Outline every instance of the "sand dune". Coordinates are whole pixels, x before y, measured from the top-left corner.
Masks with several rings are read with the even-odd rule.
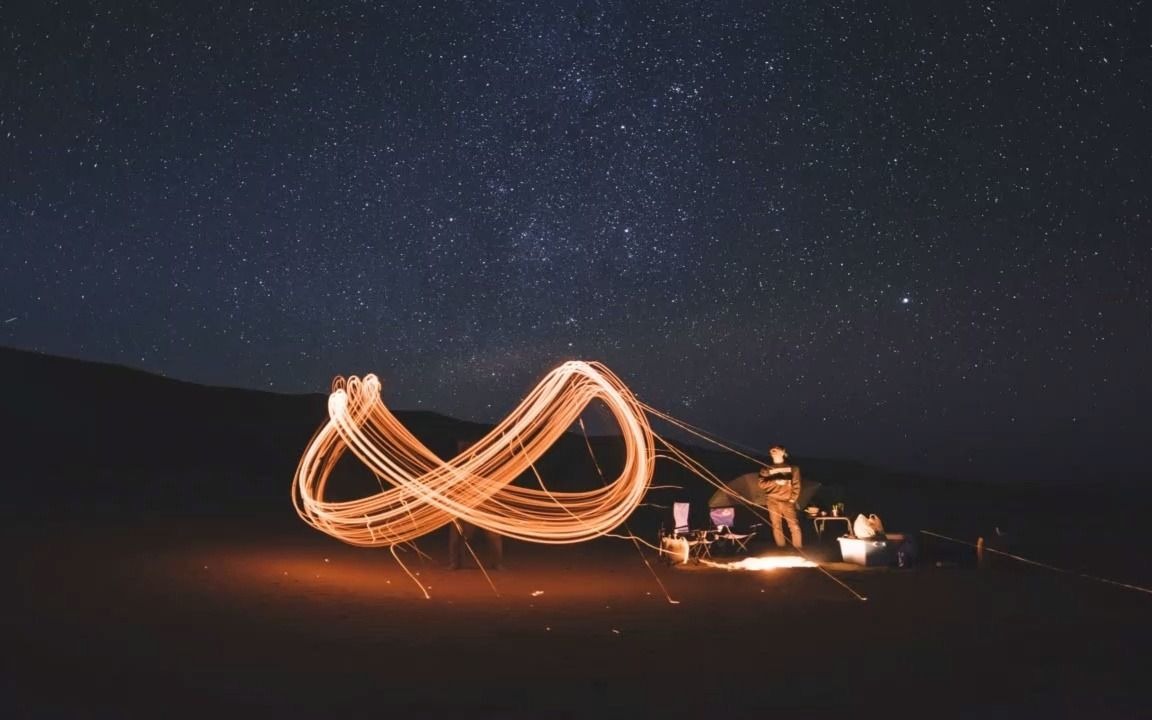
[[[567,548],[508,543],[505,569],[487,578],[478,570],[447,571],[443,536],[418,543],[428,557],[403,555],[430,599],[385,551],[347,547],[304,526],[292,512],[288,486],[299,451],[324,414],[322,396],[288,397],[196,386],[116,368],[0,349],[5,396],[6,491],[0,498],[8,562],[0,616],[4,632],[3,717],[189,717],[257,711],[280,717],[422,716],[459,711],[474,717],[757,717],[773,711],[846,717],[893,716],[905,709],[934,716],[1146,716],[1140,668],[1152,653],[1151,596],[997,557],[986,570],[975,569],[971,547],[938,540],[923,548],[927,560],[910,569],[863,569],[841,563],[833,542],[809,550],[825,568],[753,573],[665,565],[626,542],[608,539]],[[895,474],[857,464],[808,459],[806,474],[845,494],[851,512],[879,512],[895,531],[931,529],[970,542],[983,535],[998,549],[1145,586],[1152,585],[1143,540],[1148,491],[1100,484],[1088,494],[1055,487],[995,487]],[[712,488],[667,463],[657,469],[656,484],[679,488],[653,491],[627,524],[652,541],[673,500],[691,499],[699,513]],[[596,477],[584,439],[572,435],[541,462],[541,473],[561,487]],[[477,427],[430,413],[405,417],[418,435],[443,452]],[[722,479],[748,470],[748,461],[698,449],[692,451]],[[597,460],[612,472],[614,438],[592,438]],[[348,470],[339,487],[353,496],[376,481]],[[63,423],[56,408],[75,409]]]
[[[825,569],[870,599],[863,603],[816,569],[796,569],[762,573],[647,565],[631,544],[614,540],[561,548],[509,543],[505,570],[492,574],[495,592],[479,570],[447,571],[439,537],[420,544],[432,559],[405,556],[432,598],[427,600],[386,552],[347,547],[290,521],[247,525],[234,519],[171,518],[145,523],[8,525],[19,552],[11,555],[4,606],[7,717],[203,716],[206,711],[264,711],[284,717],[385,716],[461,711],[484,717],[752,716],[762,711],[792,709],[839,715],[855,710],[878,716],[913,706],[937,716],[1004,716],[1043,711],[1060,718],[1089,711],[1108,717],[1134,717],[1147,708],[1138,668],[1152,651],[1151,596],[1012,564],[985,571],[925,563],[914,569],[862,569],[831,562]]]

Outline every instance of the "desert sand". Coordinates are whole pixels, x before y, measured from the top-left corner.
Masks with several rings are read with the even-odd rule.
[[[286,516],[241,516],[8,520],[9,576],[2,614],[5,634],[4,717],[198,717],[258,712],[277,717],[401,717],[466,712],[473,717],[761,717],[769,714],[877,717],[897,714],[998,717],[1146,716],[1149,706],[1140,669],[1152,654],[1152,596],[1005,560],[985,569],[924,559],[913,568],[862,568],[830,560],[822,568],[868,599],[863,602],[820,570],[807,568],[754,572],[662,564],[653,552],[613,539],[562,547],[507,542],[504,568],[486,577],[478,569],[446,570],[444,537],[420,543],[425,559],[410,551],[401,555],[430,596],[429,600],[386,551],[346,546]],[[839,559],[827,546],[809,551],[816,558]],[[761,541],[753,552],[773,552]]]

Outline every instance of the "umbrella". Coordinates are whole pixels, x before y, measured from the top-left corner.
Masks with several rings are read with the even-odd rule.
[[[758,472],[750,472],[739,476],[723,485],[715,491],[709,500],[708,504],[710,508],[751,504],[763,507],[767,501],[764,492],[758,485]]]
[[[750,504],[762,507],[766,504],[765,492],[758,485],[758,472],[752,472],[741,475],[726,483],[715,491],[710,498],[708,504],[710,508],[730,506],[744,506]],[[821,487],[821,482],[806,480],[802,484],[802,488],[798,504],[802,507],[812,498]]]

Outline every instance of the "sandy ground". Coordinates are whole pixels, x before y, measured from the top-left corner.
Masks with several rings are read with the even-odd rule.
[[[175,518],[148,523],[48,521],[7,527],[7,588],[3,595],[5,717],[183,717],[260,712],[281,717],[389,717],[465,711],[475,717],[751,717],[778,710],[793,716],[875,717],[907,712],[939,716],[1024,717],[1042,711],[1051,716],[1148,717],[1142,667],[1152,654],[1152,596],[1011,563],[985,570],[922,563],[913,569],[862,568],[829,562],[826,571],[869,599],[865,603],[817,568],[751,572],[667,566],[622,540],[556,548],[508,542],[505,569],[492,574],[495,591],[480,571],[443,569],[444,543],[434,538],[420,545],[434,560],[403,556],[431,597],[424,596],[386,551],[349,548],[290,520],[247,526],[235,519]]]

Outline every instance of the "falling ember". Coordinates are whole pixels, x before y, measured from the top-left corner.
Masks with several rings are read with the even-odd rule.
[[[639,504],[650,485],[655,458],[653,433],[636,398],[614,374],[598,363],[570,361],[551,371],[506,419],[466,451],[445,462],[425,446],[382,404],[377,376],[336,378],[328,401],[329,419],[306,448],[293,479],[293,502],[300,517],[311,526],[349,544],[361,546],[396,546],[432,532],[458,518],[509,537],[539,543],[575,543],[599,537],[623,523]],[[619,477],[596,490],[568,493],[512,486],[512,482],[535,463],[578,420],[585,407],[594,400],[603,401],[619,425],[624,445],[624,463]],[[336,502],[323,499],[331,471],[345,452],[350,451],[380,479],[383,491],[365,498]]]

